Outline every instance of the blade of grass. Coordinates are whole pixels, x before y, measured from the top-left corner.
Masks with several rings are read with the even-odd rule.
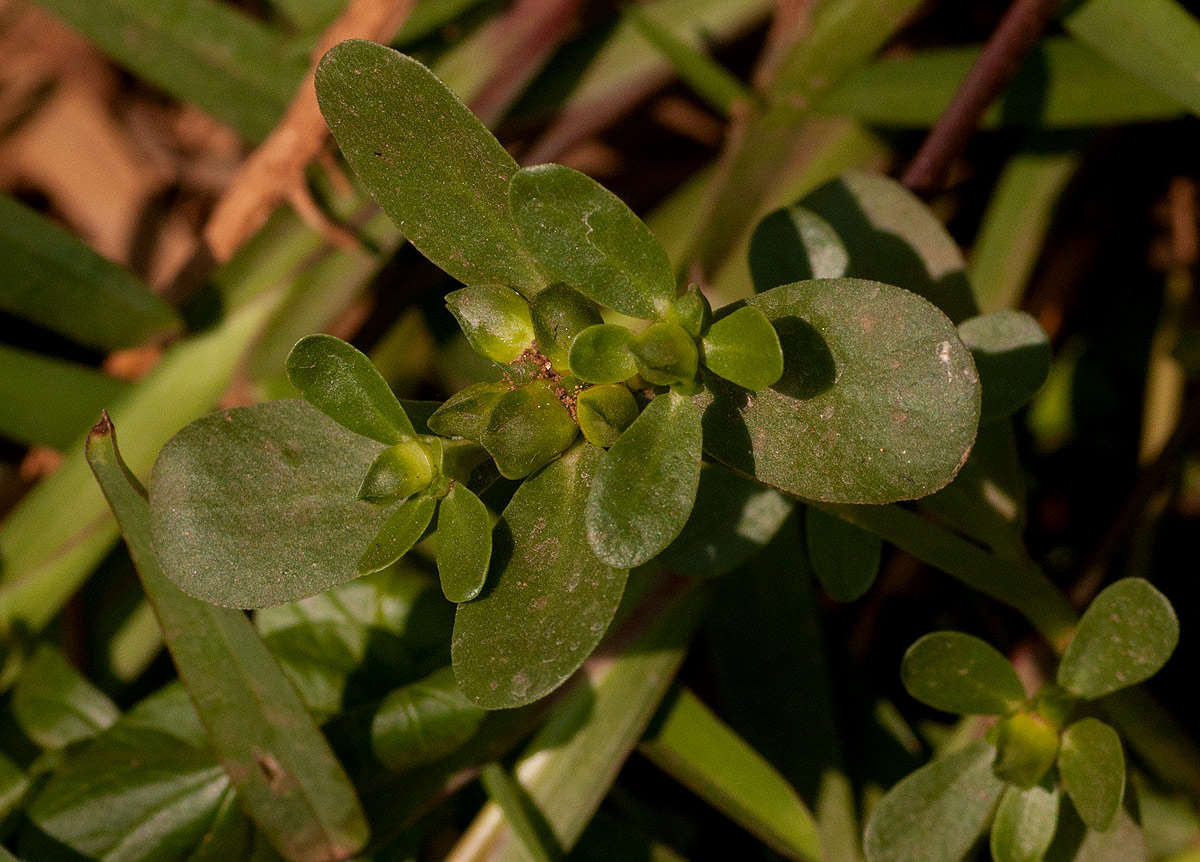
[[[507,825],[524,855],[531,862],[550,862],[561,857],[561,852],[553,845],[553,837],[545,834],[544,824],[539,828],[537,812],[523,789],[500,763],[492,763],[484,766],[481,772],[481,781],[489,797],[501,810]]]
[[[369,830],[352,785],[304,706],[247,617],[239,611],[214,606],[185,595],[160,570],[150,537],[149,507],[145,491],[121,458],[112,424],[106,414],[89,435],[86,452],[88,462],[120,524],[148,598],[156,614],[175,664],[212,743],[246,810],[284,856],[294,860],[343,858],[362,848]]]

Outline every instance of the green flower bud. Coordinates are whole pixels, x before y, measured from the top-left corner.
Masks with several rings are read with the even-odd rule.
[[[694,339],[698,339],[706,332],[712,321],[712,308],[707,299],[694,283],[688,287],[687,291],[675,299],[668,315],[668,320],[678,324]]]

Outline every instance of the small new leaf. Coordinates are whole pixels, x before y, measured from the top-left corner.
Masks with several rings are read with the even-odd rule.
[[[630,377],[637,372],[637,362],[632,350],[634,335],[630,330],[615,324],[598,324],[586,328],[575,337],[570,349],[568,363],[572,373],[587,382],[599,384],[618,383]]]
[[[533,345],[534,331],[529,304],[511,289],[501,286],[481,285],[466,287],[449,293],[445,298],[446,305],[458,322],[469,343],[476,352],[498,363],[509,364]]]
[[[509,479],[524,478],[553,460],[576,439],[578,428],[551,381],[537,381],[509,392],[499,401],[492,413],[481,444],[495,460],[500,474]]]
[[[442,591],[447,600],[458,603],[473,600],[482,590],[488,570],[492,547],[492,526],[487,508],[471,490],[461,483],[456,483],[439,504],[437,526],[437,564]]]
[[[654,324],[636,337],[632,345],[632,350],[637,362],[637,372],[651,384],[666,386],[693,381],[698,367],[699,355],[695,342],[683,327],[675,323],[664,322]]]
[[[904,686],[913,697],[935,708],[958,714],[1006,715],[1018,709],[1026,699],[1024,689],[1015,671],[1004,656],[984,641],[959,632],[945,631],[924,635],[906,651],[901,664],[901,675]]]
[[[414,438],[384,449],[371,464],[357,494],[359,499],[374,503],[388,503],[410,496],[428,487],[434,476],[434,467],[424,444]]]
[[[615,444],[620,436],[638,417],[638,409],[634,397],[625,385],[617,383],[588,387],[578,394],[576,404],[577,420],[584,437],[595,446],[607,448]]]
[[[379,571],[391,565],[403,557],[418,541],[431,521],[437,504],[436,498],[430,495],[422,495],[412,498],[399,507],[384,524],[358,561],[357,570],[361,576]]]
[[[530,304],[535,338],[540,352],[549,359],[559,372],[566,373],[570,368],[568,358],[572,343],[581,332],[590,327],[604,322],[597,305],[577,291],[561,284],[555,284],[537,294]]]
[[[428,427],[435,433],[445,437],[460,437],[474,441],[480,441],[486,431],[492,412],[503,396],[511,390],[506,383],[476,383],[448,398],[428,419]]]
[[[782,348],[774,327],[762,311],[751,306],[745,306],[713,323],[701,343],[704,363],[714,373],[740,386],[754,391],[767,388],[777,382],[783,373],[784,365]]]
[[[1085,718],[1069,726],[1063,733],[1058,760],[1059,772],[1063,785],[1084,822],[1096,831],[1105,831],[1111,827],[1123,799],[1125,783],[1125,764],[1119,736],[1113,728],[1094,718]]]

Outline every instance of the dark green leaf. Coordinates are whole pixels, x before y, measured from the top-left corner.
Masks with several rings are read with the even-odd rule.
[[[960,751],[929,763],[907,777],[889,791],[872,811],[865,830],[864,849],[868,862],[960,862],[982,834],[998,803],[1006,785],[992,773],[993,748],[984,741],[975,741]]]
[[[564,404],[554,383],[550,381],[537,381],[509,392],[500,399],[492,413],[481,443],[495,460],[500,473],[506,478],[517,479],[530,475],[554,459],[571,444],[578,434],[578,427]]]
[[[172,685],[138,704],[103,734],[65,762],[33,800],[27,812],[31,820],[51,837],[89,858],[104,860],[145,860],[155,862],[177,859],[199,843],[231,782],[209,747],[202,727],[183,687]]]
[[[1033,317],[1020,311],[1004,310],[966,320],[958,327],[959,337],[971,352],[979,375],[982,393],[980,422],[985,423],[1007,417],[1032,399],[1045,380],[1050,370],[1051,350],[1049,339]]]
[[[702,340],[702,355],[705,365],[716,374],[747,389],[754,390],[765,389],[778,381],[783,372],[783,355],[778,336],[763,312],[751,306],[745,306],[716,320]]]
[[[636,359],[632,352],[634,335],[628,328],[615,324],[596,324],[585,329],[574,338],[569,353],[569,365],[572,373],[585,381],[599,384],[618,383],[632,376],[637,370]]]
[[[0,751],[0,823],[21,803],[30,782],[26,775],[6,756]]]
[[[770,541],[792,510],[792,502],[778,492],[731,471],[718,464],[704,463],[701,470],[694,507],[680,534],[657,558],[664,566],[688,577],[711,577],[732,571]]]
[[[873,584],[879,569],[883,546],[879,537],[815,507],[808,507],[805,517],[805,529],[810,562],[827,595],[838,602],[851,602],[862,596]]]
[[[435,466],[424,442],[412,439],[383,449],[369,467],[357,494],[357,498],[374,503],[390,503],[428,488],[434,477]],[[434,446],[440,448],[440,442],[434,438]]]
[[[732,467],[800,498],[832,502],[882,503],[925,496],[948,484],[966,459],[975,436],[979,406],[979,387],[972,359],[947,317],[919,296],[889,285],[852,279],[802,282],[782,287],[746,300],[766,313],[779,333],[784,352],[784,375],[773,388],[749,395],[709,374],[704,379],[706,390],[695,399],[704,410],[704,439],[707,452]]]
[[[664,316],[675,293],[675,278],[668,256],[646,226],[618,197],[586,175],[562,165],[547,164],[520,170],[510,181],[509,200],[522,240],[546,269],[596,302],[633,317],[648,318]]]
[[[450,602],[465,602],[475,598],[483,588],[488,571],[492,547],[492,524],[487,508],[471,490],[461,483],[456,483],[439,504],[437,526],[437,564],[443,593]]]
[[[1119,736],[1110,726],[1094,718],[1085,718],[1068,727],[1063,733],[1058,760],[1059,773],[1064,787],[1083,821],[1093,829],[1105,832],[1111,827],[1122,802],[1125,788],[1125,763]]]
[[[500,284],[531,296],[548,282],[519,238],[508,207],[508,182],[517,171],[516,162],[459,98],[418,61],[383,46],[355,39],[334,47],[322,60],[316,72],[316,87],[321,109],[337,142],[356,174],[413,245],[442,269],[465,284]]]
[[[392,511],[356,499],[359,482],[381,447],[376,443],[346,430],[303,401],[286,400],[213,413],[187,426],[168,442],[156,461],[150,483],[151,518],[155,549],[165,573],[188,594],[228,607],[263,607],[311,595],[359,575],[353,564]]]
[[[181,679],[206,730],[212,746],[246,810],[272,842],[286,856],[295,860],[343,858],[364,846],[369,830],[353,787],[322,734],[247,617],[238,610],[218,607],[185,595],[163,574],[151,536],[151,516],[144,491],[120,458],[111,423],[102,422],[88,439],[87,458],[119,523]]]
[[[482,440],[493,410],[502,397],[511,390],[507,383],[478,383],[470,386],[451,397],[429,417],[429,428],[437,434],[448,437],[460,437],[476,441]]]
[[[119,711],[110,699],[89,682],[54,647],[41,645],[23,667],[22,673],[13,690],[11,707],[14,717],[25,734],[43,749],[60,749],[79,741],[93,737],[117,721]]]
[[[833,227],[821,217],[797,203],[774,211],[760,221],[750,238],[749,263],[756,293],[786,284],[814,279],[840,278],[847,275],[850,263],[849,253]]]
[[[1151,677],[1164,665],[1178,643],[1179,623],[1170,602],[1146,580],[1127,577],[1109,586],[1098,595],[1085,612],[1064,655],[1057,674],[1058,684],[1080,697],[1091,699],[1098,698]]]
[[[395,395],[368,357],[349,344],[331,335],[317,334],[300,339],[287,358],[286,367],[289,380],[309,403],[343,426],[356,433],[387,444],[398,443],[415,435],[413,427]]]
[[[553,690],[575,671],[595,647],[611,621],[624,588],[627,571],[603,565],[590,550],[585,534],[584,517],[589,488],[604,451],[582,443],[523,483],[504,512],[493,534],[493,552],[488,584],[480,597],[457,608],[452,644],[454,673],[462,690],[473,702],[491,710],[529,704]]]
[[[604,448],[611,447],[638,416],[637,404],[629,388],[619,382],[589,387],[580,392],[576,399],[576,415],[579,426],[586,440],[592,444]]]
[[[529,304],[517,293],[506,287],[491,285],[476,285],[453,291],[445,296],[447,306],[458,322],[469,343],[475,351],[496,362],[506,364],[512,362],[533,345],[534,331]]]
[[[699,412],[690,400],[671,392],[656,397],[604,456],[593,476],[587,504],[587,540],[599,559],[612,566],[631,568],[652,559],[680,535],[695,502],[701,465],[701,425]]]
[[[360,576],[380,571],[401,559],[420,539],[432,520],[437,506],[437,498],[429,494],[423,494],[405,501],[385,522],[357,562],[357,570]]]
[[[195,848],[187,858],[187,862],[226,862],[230,860],[247,858],[260,862],[268,862],[265,852],[254,856],[254,843],[265,844],[260,833],[256,833],[253,822],[243,811],[236,791],[231,788],[224,794],[208,827]]]
[[[639,750],[665,771],[776,850],[791,859],[818,860],[822,858],[820,838],[813,817],[796,792],[768,762],[690,692],[679,689],[674,697],[664,706],[639,746]]]
[[[411,683],[390,693],[380,705],[372,721],[371,732],[372,747],[375,753],[388,768],[399,771],[430,762],[453,752],[473,736],[487,712],[469,700],[460,692],[451,668],[446,667],[422,680]]]
[[[1010,786],[1004,792],[991,829],[990,848],[994,862],[1041,862],[1053,839],[1058,820],[1059,796],[1057,789],[1048,790],[1038,785],[1027,789]]]
[[[646,380],[653,384],[667,386],[691,381],[695,378],[699,359],[697,347],[693,339],[681,325],[670,322],[655,323],[634,338],[632,351],[637,363],[637,371]]]
[[[1026,699],[1024,688],[1014,669],[1002,654],[982,640],[959,632],[943,631],[925,635],[908,648],[901,663],[901,676],[905,687],[913,697],[938,709],[959,714],[1006,715],[1019,708]]]
[[[530,303],[533,326],[538,348],[554,365],[560,372],[565,373],[569,370],[568,355],[576,336],[589,327],[603,323],[603,319],[597,305],[575,290],[561,284],[555,284],[537,294]]]
[[[95,253],[74,236],[5,195],[0,195],[0,258],[5,262],[0,271],[0,310],[28,320],[89,346],[104,349],[131,347],[178,332],[182,323],[173,308],[138,282],[134,276]]]

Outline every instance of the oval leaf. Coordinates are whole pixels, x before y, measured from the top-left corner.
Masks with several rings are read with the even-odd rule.
[[[480,441],[484,435],[493,410],[502,397],[511,390],[507,383],[478,383],[461,390],[441,405],[429,418],[428,423],[431,430],[445,437],[462,437],[469,440]]]
[[[630,389],[619,383],[587,387],[576,396],[576,417],[582,433],[589,443],[606,449],[613,445],[638,416],[638,407]]]
[[[865,593],[873,583],[878,572],[882,553],[882,543],[878,536],[814,507],[809,507],[806,512],[805,527],[809,558],[814,571],[828,596],[838,602],[854,601]]]
[[[901,664],[901,675],[904,686],[913,697],[935,708],[958,714],[1004,715],[1017,709],[1025,702],[1025,691],[1015,671],[1004,656],[984,641],[959,632],[945,631],[929,634],[919,639],[906,651]]]
[[[1071,725],[1063,732],[1058,759],[1059,773],[1064,787],[1080,816],[1089,827],[1098,831],[1105,831],[1111,827],[1122,802],[1125,785],[1125,763],[1119,736],[1113,728],[1094,718],[1085,718]]]
[[[1151,677],[1165,664],[1178,642],[1179,626],[1175,612],[1168,600],[1146,580],[1128,577],[1111,585],[1098,595],[1085,612],[1065,653],[1057,673],[1058,684],[1074,694],[1087,699],[1098,698]]]
[[[629,569],[648,561],[668,546],[681,533],[695,502],[701,466],[701,426],[699,413],[691,401],[671,392],[656,397],[605,455],[594,475],[587,505],[587,539],[598,558],[610,565]]]
[[[995,862],[1042,862],[1054,836],[1058,821],[1059,795],[1057,789],[1048,790],[1038,786],[1025,789],[1010,786],[1005,791],[991,829],[990,848]]]
[[[596,324],[585,329],[574,339],[569,352],[569,365],[572,373],[588,382],[599,384],[618,383],[633,375],[637,370],[636,360],[631,350],[635,335],[625,327],[614,324]]]
[[[466,602],[476,597],[483,587],[488,571],[492,547],[492,526],[487,508],[471,490],[461,483],[456,483],[439,504],[437,527],[437,565],[443,594],[451,602]]]
[[[359,498],[374,503],[386,503],[407,497],[428,487],[434,476],[434,466],[424,445],[416,440],[409,440],[384,449],[370,465],[357,494]]]
[[[519,237],[508,207],[508,181],[518,171],[515,161],[465,104],[422,63],[381,45],[354,39],[336,46],[319,62],[315,83],[320,107],[334,137],[356,174],[410,242],[434,263],[464,284],[497,284],[513,287],[529,297],[548,282]]]
[[[761,292],[798,281],[844,277],[848,275],[849,254],[834,229],[821,217],[797,203],[770,213],[756,227],[750,240],[749,263],[755,290]]]
[[[567,679],[593,651],[611,621],[624,589],[627,571],[603,565],[589,549],[583,523],[589,487],[604,451],[582,443],[521,485],[504,512],[493,534],[494,547],[488,585],[478,599],[458,606],[451,645],[455,677],[466,696],[487,710],[525,705],[543,697]]]
[[[948,484],[965,461],[975,437],[979,412],[979,385],[971,358],[946,315],[915,294],[877,282],[843,279],[787,284],[746,301],[765,312],[779,334],[784,354],[784,374],[772,388],[751,395],[709,374],[697,403],[704,408],[704,436],[707,452],[728,465],[788,493],[817,501],[878,504],[925,496]]]
[[[164,571],[185,592],[215,604],[243,608],[262,607],[312,595],[359,575],[353,564],[393,510],[356,499],[359,481],[382,447],[377,443],[346,430],[303,401],[285,400],[213,413],[186,426],[166,444],[155,463],[150,482],[151,522],[154,546]]]
[[[867,862],[960,862],[982,834],[1006,786],[992,771],[993,748],[984,741],[976,741],[960,751],[925,765],[893,787],[873,809],[865,829],[864,849]]]
[[[453,752],[473,736],[487,712],[466,698],[459,689],[451,668],[445,667],[425,678],[393,691],[383,700],[373,718],[371,728],[371,743],[374,751],[384,765],[393,770],[402,770],[433,761]]]
[[[531,474],[555,458],[572,443],[578,434],[578,427],[564,404],[556,386],[551,381],[537,381],[509,392],[499,400],[490,417],[487,430],[482,439],[482,445],[495,460],[498,470],[505,478],[518,479]]]
[[[972,353],[980,378],[982,390],[981,424],[1008,417],[1032,398],[1049,375],[1051,360],[1051,349],[1048,337],[1034,318],[1021,311],[1003,310],[965,320],[958,328],[960,338]]]
[[[532,321],[538,348],[563,374],[569,369],[568,360],[569,351],[576,336],[588,327],[604,323],[598,306],[577,291],[562,284],[555,284],[537,294],[531,302]]]
[[[112,701],[78,672],[57,649],[43,643],[24,666],[12,692],[11,711],[22,731],[38,746],[46,750],[60,749],[78,741],[90,738],[112,725],[119,717],[119,711]]]
[[[349,430],[383,443],[398,443],[413,436],[416,432],[395,395],[368,357],[349,344],[331,335],[317,334],[302,338],[293,348],[286,360],[287,376],[306,401]]]
[[[653,384],[665,386],[692,381],[696,376],[699,354],[694,340],[683,327],[676,323],[664,322],[653,324],[635,338],[632,344],[632,350],[637,362],[637,369],[643,378]]]
[[[381,571],[399,560],[418,542],[433,518],[438,499],[430,495],[424,494],[408,500],[397,509],[379,530],[357,562],[357,570],[360,575]]]
[[[757,308],[745,306],[715,321],[701,342],[703,361],[710,370],[721,377],[747,389],[754,390],[765,389],[778,381],[784,370],[783,355],[778,336],[765,314]]]
[[[632,317],[649,318],[664,316],[675,294],[674,272],[667,254],[645,224],[620,199],[587,175],[562,165],[546,164],[520,170],[511,180],[509,191],[510,206],[523,241],[544,267],[594,301]]]
[[[533,344],[534,333],[529,304],[510,288],[491,285],[480,285],[463,288],[447,294],[445,298],[447,306],[458,322],[466,338],[476,352],[498,363],[511,363]]]

